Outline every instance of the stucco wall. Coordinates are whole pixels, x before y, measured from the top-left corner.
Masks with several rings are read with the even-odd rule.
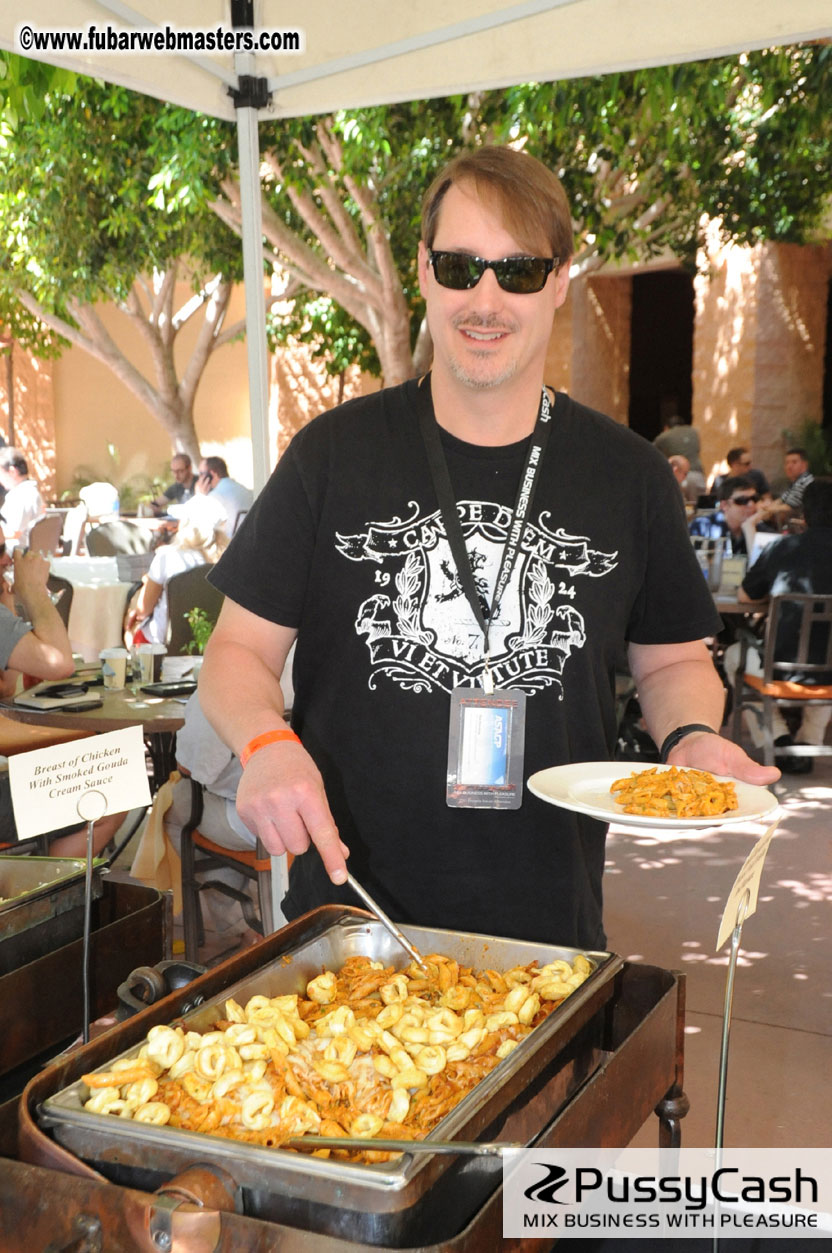
[[[628,422],[629,388],[630,324],[632,301],[632,285],[629,277],[591,275],[572,284],[572,337],[571,392],[578,400],[624,424]]]
[[[832,266],[832,246],[804,247],[768,244],[749,249],[720,247],[714,231],[700,259],[700,272],[695,281],[696,317],[694,339],[693,397],[694,425],[700,433],[706,475],[724,467],[723,457],[729,448],[742,445],[751,449],[755,465],[772,478],[782,475],[783,429],[799,427],[805,420],[821,421],[828,287]]]

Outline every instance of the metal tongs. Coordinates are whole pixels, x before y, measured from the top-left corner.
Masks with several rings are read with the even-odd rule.
[[[375,915],[400,946],[405,950],[416,964],[426,972],[428,970],[425,960],[416,948],[409,942],[401,931],[386,914],[370,894],[356,880],[352,874],[348,873],[347,878],[347,883],[365,903],[370,911]]]

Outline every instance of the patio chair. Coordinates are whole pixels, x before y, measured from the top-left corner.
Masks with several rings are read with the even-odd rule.
[[[191,814],[188,823],[182,828],[180,849],[182,881],[183,927],[186,960],[197,960],[200,946],[205,942],[200,896],[203,891],[214,890],[239,903],[248,926],[261,935],[268,935],[275,929],[271,890],[271,859],[259,839],[255,850],[231,850],[218,845],[201,834],[198,827],[203,811],[203,786],[190,778],[192,798]],[[256,882],[258,895],[257,913],[249,896],[212,875],[222,868],[231,868]]]
[[[73,586],[71,582],[59,576],[49,574],[47,581],[47,589],[52,597],[60,617],[66,627],[68,627],[69,617],[73,596]]]
[[[749,648],[760,644],[749,631],[742,631],[740,658],[735,684],[731,739],[740,744],[743,710],[753,706],[762,710],[763,753],[765,765],[774,765],[775,751],[777,756],[813,757],[832,754],[832,745],[774,745],[772,717],[775,708],[795,710],[810,704],[814,706],[832,706],[832,595],[793,594],[776,596],[771,599],[763,643],[762,675],[746,672],[746,662]],[[775,658],[778,631],[785,618],[791,620],[798,637],[794,656]],[[818,684],[795,682],[783,677],[790,673],[799,673],[805,678],[817,676]]]
[[[222,593],[207,581],[206,575],[212,567],[206,563],[194,567],[170,578],[166,586],[169,619],[167,647],[170,656],[183,656],[192,640],[192,632],[184,614],[197,607],[204,611],[212,623],[216,623],[224,598]]]
[[[32,525],[29,533],[28,544],[29,549],[47,556],[55,555],[60,548],[64,521],[62,513],[47,513]]]
[[[152,534],[150,530],[124,520],[112,520],[88,530],[86,537],[87,552],[91,556],[110,556],[124,554],[134,554],[149,553],[152,545]]]

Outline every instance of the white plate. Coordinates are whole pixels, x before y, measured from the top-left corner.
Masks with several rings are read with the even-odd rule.
[[[620,825],[669,829],[699,829],[731,823],[761,820],[771,817],[779,807],[776,797],[766,789],[716,775],[717,780],[735,782],[738,808],[724,814],[690,818],[651,817],[625,813],[609,791],[612,783],[633,773],[655,768],[650,764],[622,761],[603,761],[578,763],[554,767],[536,773],[527,780],[530,791],[539,798],[554,805]],[[658,770],[663,771],[672,767],[659,765]]]

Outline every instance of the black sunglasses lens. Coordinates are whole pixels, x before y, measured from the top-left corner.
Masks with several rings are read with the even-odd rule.
[[[531,294],[540,291],[545,284],[549,269],[544,259],[535,257],[506,258],[493,266],[499,284],[505,291],[516,294]]]
[[[733,503],[744,506],[750,503],[757,503],[760,498],[756,495],[745,495],[733,498]]]
[[[453,290],[462,290],[474,287],[481,277],[485,268],[477,258],[462,253],[446,252],[432,252],[432,258],[435,276],[439,284]]]

